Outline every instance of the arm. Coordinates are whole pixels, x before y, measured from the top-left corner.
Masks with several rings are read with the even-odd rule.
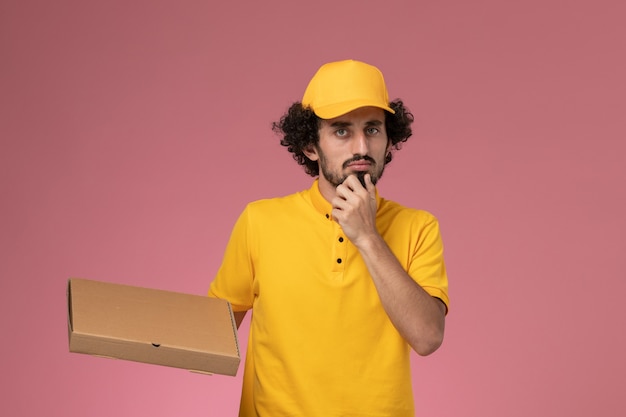
[[[440,300],[431,296],[407,274],[377,230],[375,221],[376,213],[376,204],[375,189],[368,174],[366,178],[367,190],[362,187],[355,176],[351,176],[341,185],[337,187],[336,196],[332,201],[333,207],[333,216],[341,226],[346,235],[360,252],[369,271],[384,308],[394,326],[416,352],[421,355],[427,355],[435,351],[442,343],[444,334],[446,307]]]
[[[252,264],[248,242],[248,209],[246,209],[239,217],[233,229],[220,267],[216,276],[210,285],[208,295],[212,297],[224,299],[229,301],[233,309],[233,315],[238,329],[246,314],[246,311],[252,307],[253,297],[252,283],[253,279]]]

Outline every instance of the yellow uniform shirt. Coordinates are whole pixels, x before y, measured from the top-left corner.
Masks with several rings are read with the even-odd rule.
[[[341,228],[331,217],[331,205],[321,195],[316,181],[310,189],[285,197],[253,202],[247,206],[234,227],[222,264],[208,294],[230,301],[235,311],[253,309],[245,368],[240,417],[280,417],[284,416],[331,417],[339,416],[414,417],[409,353],[411,349],[394,327],[383,309],[369,273],[358,251],[344,235]],[[437,220],[427,212],[407,208],[378,196],[377,228],[408,274],[430,294],[448,304],[447,281]]]

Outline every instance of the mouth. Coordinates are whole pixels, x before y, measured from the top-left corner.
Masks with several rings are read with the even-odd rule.
[[[357,157],[359,158],[349,160],[344,163],[344,168],[348,168],[357,171],[368,171],[374,164],[374,160],[367,156],[363,157]]]
[[[348,167],[349,168],[355,171],[367,171],[371,168],[372,164],[370,162],[364,161],[357,161],[359,162],[354,162],[349,164]]]

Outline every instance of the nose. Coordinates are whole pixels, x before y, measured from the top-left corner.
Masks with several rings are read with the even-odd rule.
[[[369,150],[369,146],[368,139],[364,132],[361,132],[354,135],[353,137],[352,152],[355,156],[357,154],[362,155],[367,155]]]

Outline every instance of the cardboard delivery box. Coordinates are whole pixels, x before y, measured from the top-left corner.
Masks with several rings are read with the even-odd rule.
[[[67,288],[69,341],[69,351],[74,352],[180,368],[203,373],[236,375],[240,360],[236,326],[230,305],[227,301],[208,297],[81,279],[69,279]]]

